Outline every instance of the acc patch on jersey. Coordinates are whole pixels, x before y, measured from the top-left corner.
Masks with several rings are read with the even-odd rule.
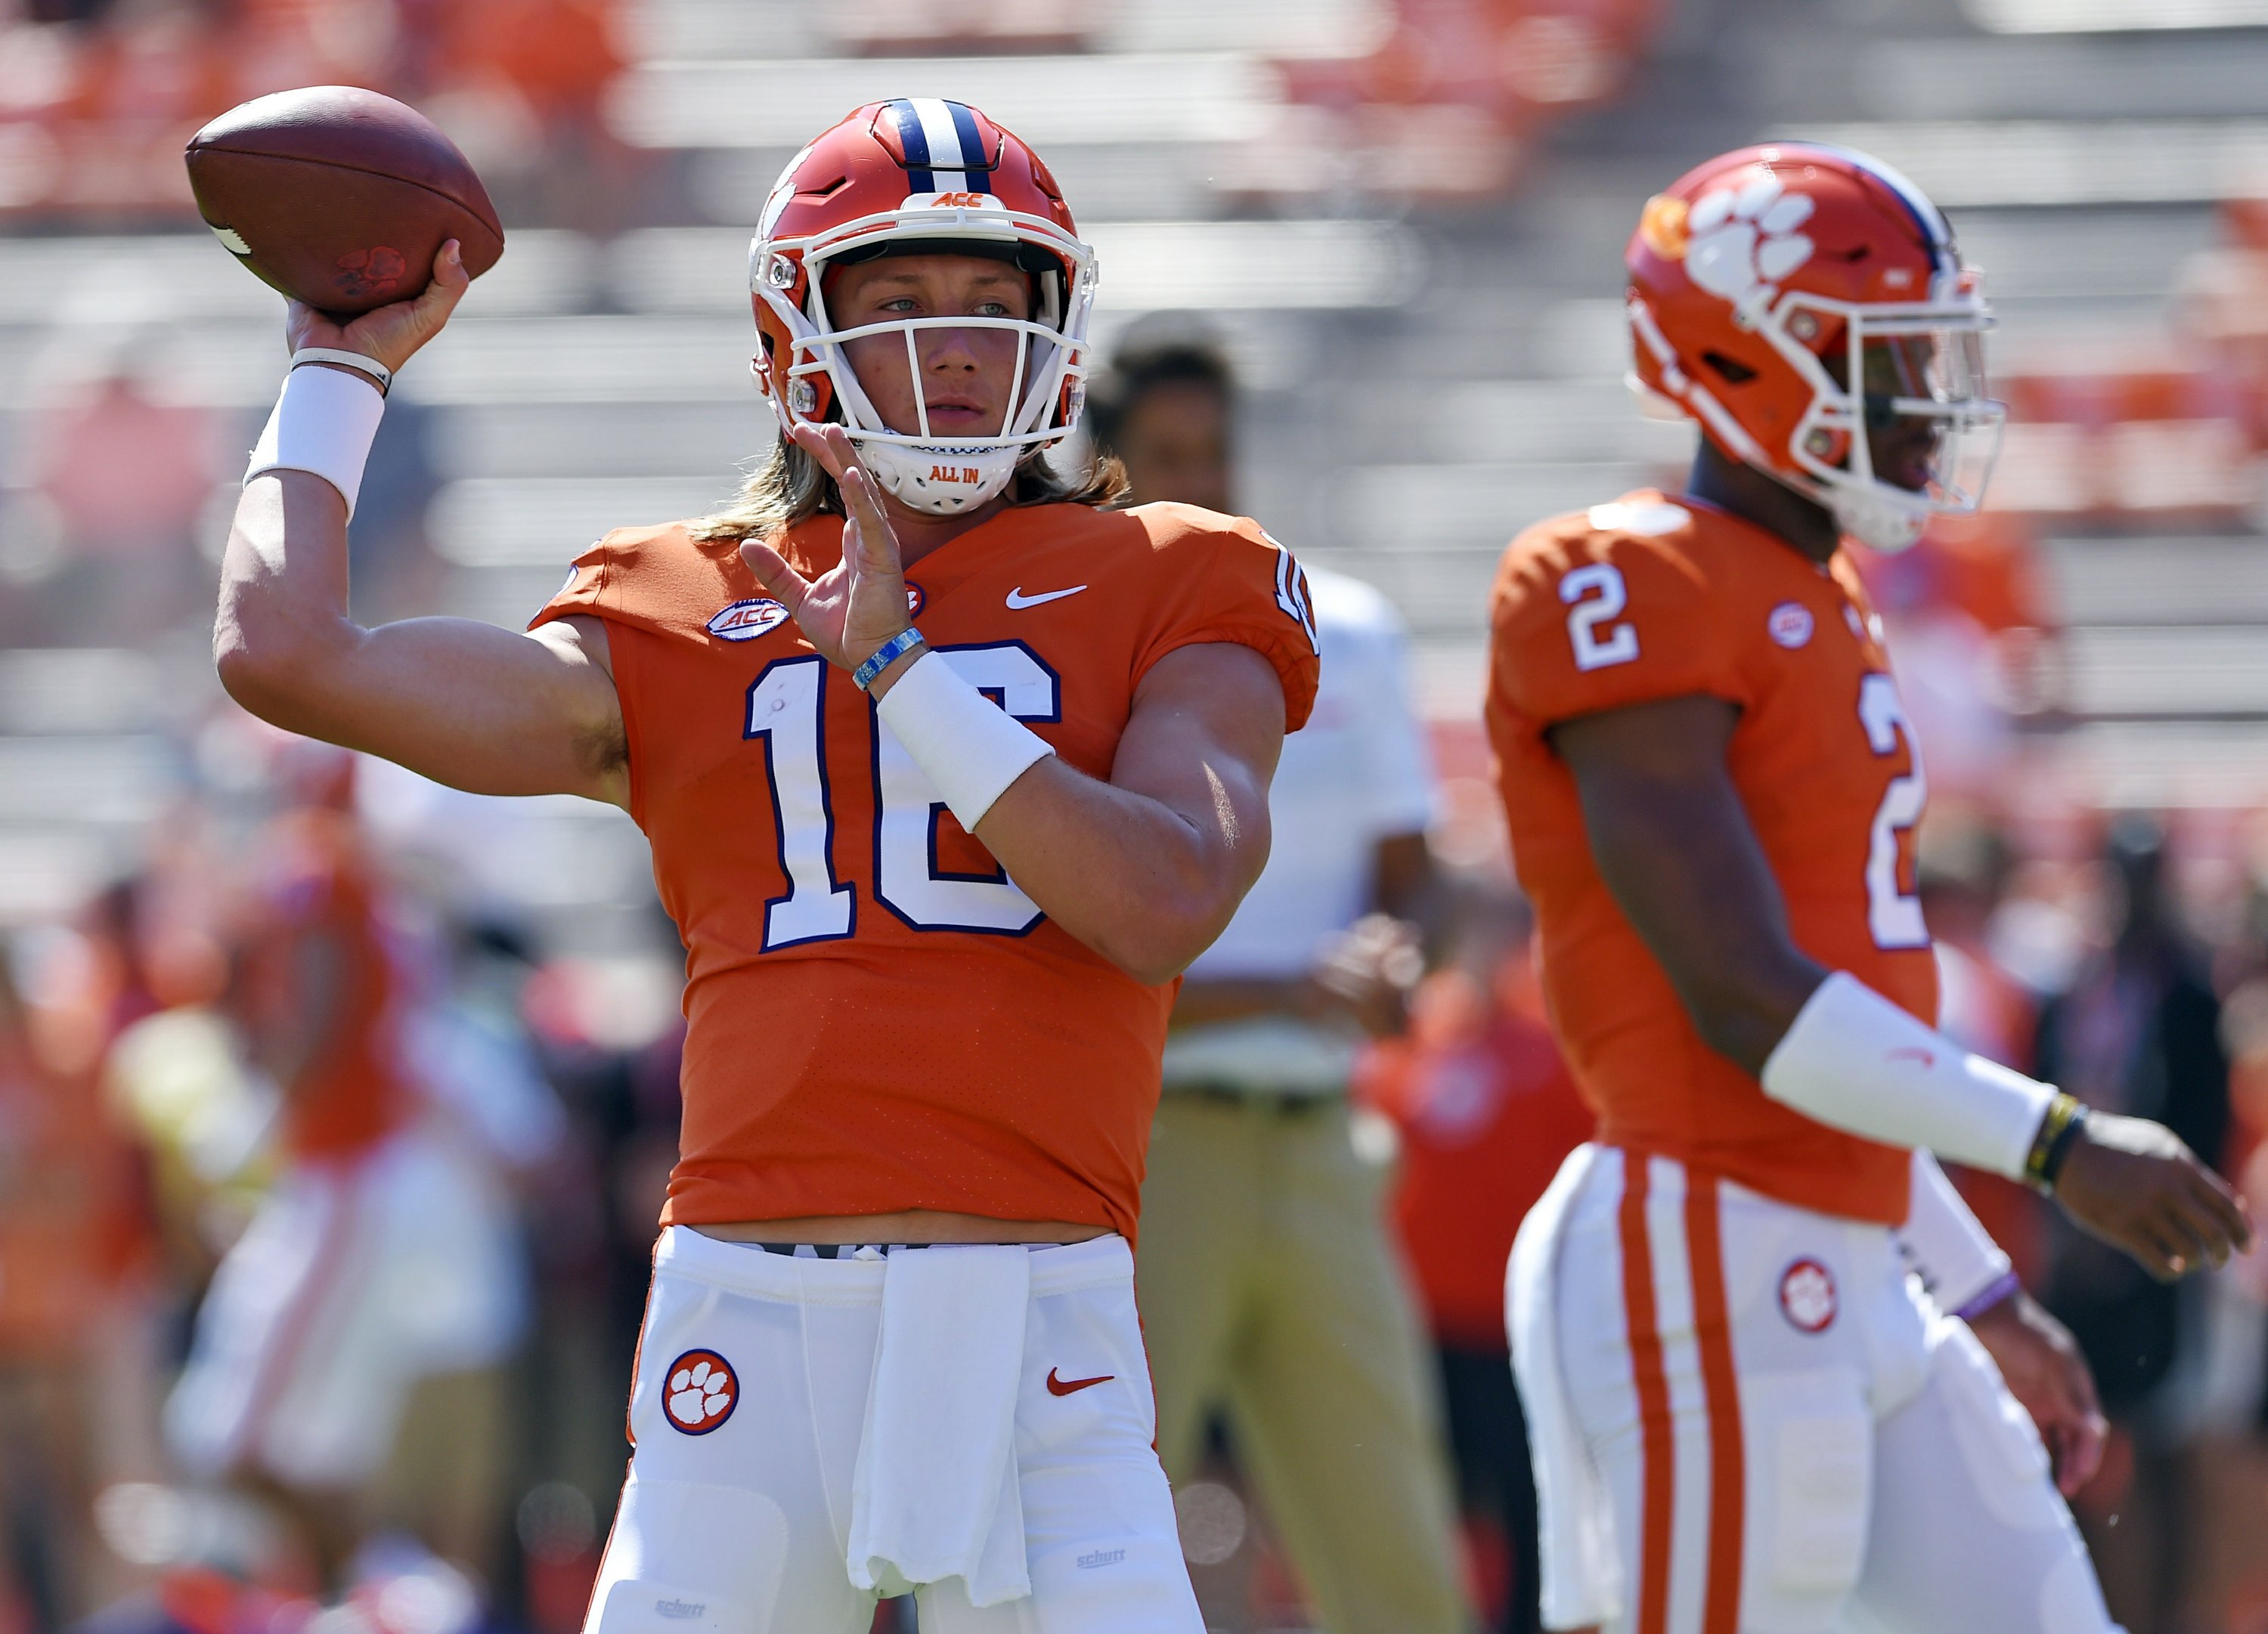
[[[1832,1272],[1818,1260],[1806,1257],[1795,1260],[1784,1271],[1778,1285],[1778,1301],[1784,1315],[1792,1325],[1807,1334],[1823,1333],[1832,1323],[1837,1313],[1837,1292]]]
[[[721,1426],[735,1410],[740,1391],[735,1373],[725,1358],[713,1351],[696,1349],[684,1352],[672,1363],[665,1380],[664,1397],[665,1414],[673,1428],[689,1435],[704,1435]]]
[[[764,597],[732,602],[711,617],[705,627],[721,639],[736,642],[750,640],[765,634],[789,618],[788,609],[782,603]]]
[[[1787,601],[1773,607],[1768,617],[1768,632],[1774,642],[1785,649],[1793,650],[1807,644],[1814,632],[1815,622],[1812,613],[1800,602]]]

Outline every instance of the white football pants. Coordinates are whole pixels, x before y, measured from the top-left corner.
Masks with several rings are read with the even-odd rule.
[[[585,1634],[866,1634],[877,1594],[853,1587],[847,1564],[853,1486],[877,1357],[885,1262],[790,1256],[673,1227],[661,1235],[629,1412],[635,1454],[585,1626]],[[1031,1594],[977,1609],[960,1577],[914,1590],[924,1634],[1204,1634],[1180,1546],[1171,1493],[1153,1449],[1154,1405],[1134,1299],[1131,1255],[1123,1238],[1033,1250],[1013,1444]]]
[[[1564,1549],[1546,1567],[1547,1622],[1560,1628],[1598,1616],[1610,1634],[2114,1634],[2093,1570],[2032,1424],[1966,1325],[1940,1314],[1907,1278],[1889,1230],[1786,1205],[1665,1158],[1580,1148],[1513,1256],[1513,1307],[1519,1316],[1521,1277],[1550,1277],[1549,1297],[1518,1360],[1524,1399],[1566,1415],[1558,1457],[1586,1467],[1553,1468],[1549,1430],[1532,1438],[1546,1508],[1596,1497],[1595,1517],[1546,1516],[1547,1542],[1587,1530],[1599,1547]]]
[[[517,1346],[528,1308],[524,1265],[507,1199],[492,1174],[431,1126],[406,1129],[352,1163],[298,1163],[285,1168],[218,1268],[197,1314],[193,1351],[164,1411],[168,1446],[187,1473],[213,1480],[241,1468],[258,1469],[298,1490],[342,1490],[362,1486],[383,1469],[413,1387],[426,1376],[498,1365]]]

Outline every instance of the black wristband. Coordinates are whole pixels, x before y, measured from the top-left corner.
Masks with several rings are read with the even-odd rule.
[[[2087,1108],[2069,1095],[2059,1095],[2044,1117],[2026,1164],[2025,1180],[2043,1195],[2052,1193],[2062,1167],[2088,1116]]]

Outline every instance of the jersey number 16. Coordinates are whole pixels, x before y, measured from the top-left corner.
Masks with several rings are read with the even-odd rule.
[[[743,738],[764,744],[780,865],[790,889],[766,903],[764,951],[851,935],[857,889],[837,880],[834,869],[835,820],[825,741],[825,659],[813,655],[777,660],[749,687]],[[1023,934],[1037,924],[1043,913],[1000,869],[987,874],[957,873],[940,866],[937,835],[946,810],[934,786],[878,718],[873,721],[874,895],[881,905],[914,930]],[[1061,719],[1059,678],[1026,646],[1013,642],[932,650],[1019,721],[1045,724]]]

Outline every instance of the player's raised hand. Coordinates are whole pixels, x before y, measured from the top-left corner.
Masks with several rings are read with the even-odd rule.
[[[879,489],[859,462],[853,445],[841,426],[797,424],[790,434],[798,446],[820,462],[838,484],[847,512],[841,562],[814,579],[807,579],[770,546],[754,539],[742,543],[741,555],[765,591],[789,608],[806,637],[829,661],[852,669],[911,622],[898,542],[883,507]]]
[[[2232,1253],[2250,1248],[2253,1226],[2242,1201],[2167,1128],[2142,1119],[2089,1112],[2056,1177],[2054,1195],[2066,1211],[2084,1229],[2128,1253],[2155,1277],[2169,1282],[2201,1267],[2223,1265]]]
[[[293,351],[310,347],[359,351],[396,372],[441,329],[471,283],[464,267],[459,241],[451,238],[436,256],[432,279],[419,296],[374,308],[342,326],[319,311],[294,299],[287,305],[287,340]]]
[[[2050,1455],[2053,1476],[2059,1490],[2069,1498],[2091,1480],[2100,1465],[2109,1433],[2090,1369],[2067,1329],[2027,1294],[2020,1292],[1969,1321],[1973,1333],[1993,1358],[2009,1390],[2029,1414]]]

